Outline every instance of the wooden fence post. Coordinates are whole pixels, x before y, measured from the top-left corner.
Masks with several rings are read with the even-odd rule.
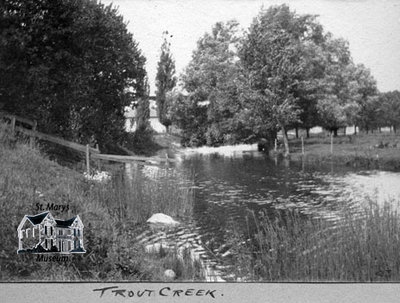
[[[35,143],[35,138],[34,136],[30,136],[30,148],[33,148]],[[35,132],[36,132],[37,126],[37,122],[38,121],[34,120],[34,123],[32,127],[32,131]]]
[[[305,153],[304,146],[304,138],[305,137],[301,136],[302,149],[302,153],[303,157]]]
[[[97,168],[100,172],[101,170],[101,160],[99,159],[98,158],[96,164],[97,162]],[[99,153],[100,153],[99,146],[100,145],[96,144],[96,149],[98,152]]]
[[[13,117],[11,119],[11,133],[14,138],[15,133],[15,129],[16,119],[17,118]]]
[[[87,174],[89,177],[90,173],[90,153],[89,144],[87,144],[86,147],[86,160]]]

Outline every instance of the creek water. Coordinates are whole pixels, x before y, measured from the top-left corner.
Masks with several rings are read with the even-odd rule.
[[[334,221],[339,224],[344,204],[349,209],[354,209],[355,213],[372,199],[379,203],[400,201],[400,172],[369,170],[357,170],[342,166],[335,166],[330,163],[312,165],[301,162],[292,162],[281,159],[273,159],[255,150],[255,145],[236,149],[198,149],[188,150],[178,155],[179,161],[173,164],[174,169],[192,177],[188,184],[181,180],[176,180],[183,186],[190,186],[194,194],[193,216],[189,232],[194,234],[206,250],[205,258],[214,259],[212,264],[224,269],[229,268],[229,240],[234,229],[239,229],[251,236],[255,229],[249,223],[249,217],[263,209],[271,217],[290,209],[297,209],[302,215]],[[157,176],[162,179],[162,174],[150,174],[149,177]],[[226,275],[229,270],[224,270]]]

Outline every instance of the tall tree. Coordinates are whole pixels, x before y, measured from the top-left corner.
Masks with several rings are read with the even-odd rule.
[[[207,107],[198,106],[198,102],[194,98],[192,94],[188,95],[179,90],[174,90],[167,94],[168,102],[171,104],[170,109],[171,117],[173,117],[173,122],[177,127],[181,129],[182,135],[182,144],[185,146],[200,146],[206,144],[205,134],[207,130]]]
[[[359,64],[355,66],[354,65],[353,76],[355,88],[355,95],[354,97],[358,105],[358,110],[355,114],[354,118],[350,120],[351,123],[367,131],[373,129],[377,127],[379,123],[379,102],[377,84],[369,69],[367,69],[363,64]]]
[[[262,10],[250,26],[248,33],[244,39],[241,51],[241,57],[244,67],[250,72],[252,88],[260,93],[263,97],[254,112],[263,113],[265,120],[272,118],[277,128],[282,131],[285,149],[285,157],[290,153],[287,133],[287,127],[299,121],[300,108],[297,103],[297,99],[294,93],[298,87],[305,66],[304,57],[300,55],[302,48],[302,42],[306,39],[308,31],[308,24],[312,24],[313,16],[300,16],[291,11],[287,5],[273,6],[266,10]]]
[[[144,68],[145,60],[132,36],[128,31],[122,17],[114,7],[101,4],[93,0],[5,0],[1,14],[0,42],[0,103],[4,103],[4,110],[38,120],[39,128],[43,131],[53,133],[82,143],[95,142],[99,143],[101,148],[106,148],[121,140],[124,132],[124,109],[131,101],[125,96],[127,87],[131,89],[134,98],[141,96],[144,91],[143,82],[146,72]]]
[[[400,92],[396,90],[394,91],[382,93],[379,97],[379,105],[380,126],[386,126],[393,127],[395,133],[400,125]]]
[[[342,39],[335,39],[329,35],[323,49],[323,53],[325,64],[324,78],[320,79],[319,84],[320,89],[318,95],[318,102],[317,107],[320,119],[321,126],[331,131],[336,137],[338,129],[345,126],[354,121],[359,109],[359,105],[356,101],[357,89],[357,82],[355,78],[354,67],[349,51],[348,42]]]
[[[160,121],[166,128],[168,133],[168,129],[171,124],[171,120],[168,116],[168,107],[166,95],[170,91],[174,88],[176,84],[175,69],[175,63],[172,57],[170,49],[170,42],[168,42],[168,30],[164,34],[164,40],[161,49],[160,59],[158,63],[157,75],[156,76],[156,99],[158,111],[158,116]]]
[[[136,101],[136,117],[137,127],[135,132],[138,134],[142,132],[149,132],[150,128],[150,124],[149,120],[150,116],[150,103],[149,99],[150,93],[150,89],[147,78],[146,76],[144,83],[145,88],[146,87],[145,93]]]
[[[320,81],[325,77],[325,62],[323,52],[322,50],[325,37],[324,37],[315,41],[303,41],[301,48],[301,54],[305,63],[304,68],[299,79],[299,83],[293,92],[296,99],[297,107],[300,109],[299,120],[290,126],[297,128],[296,129],[296,135],[298,138],[298,128],[302,128],[306,129],[307,137],[309,137],[309,131],[311,128],[320,124],[317,105],[318,103],[318,94],[320,90]]]
[[[251,132],[239,115],[244,108],[241,99],[244,93],[246,79],[243,75],[242,70],[237,53],[237,49],[239,41],[238,30],[238,24],[234,19],[225,23],[219,22],[214,25],[210,33],[206,33],[198,40],[196,49],[193,53],[192,58],[182,77],[183,84],[185,89],[189,94],[188,98],[188,106],[203,116],[197,117],[196,121],[203,121],[204,125],[195,129],[192,135],[209,145],[232,144],[245,140],[251,135]],[[203,132],[201,135],[200,128]]]

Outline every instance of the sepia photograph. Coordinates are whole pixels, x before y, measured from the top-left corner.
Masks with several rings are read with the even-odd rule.
[[[281,0],[3,0],[0,8],[0,283],[63,282],[152,282],[165,283],[152,293],[149,289],[132,292],[132,296],[196,296],[214,300],[216,295],[211,285],[265,283],[394,283],[400,280],[400,2],[393,0]],[[128,297],[129,288],[96,283],[91,291],[97,297]],[[184,289],[187,282],[211,282],[207,288]],[[182,283],[178,290],[168,283]]]

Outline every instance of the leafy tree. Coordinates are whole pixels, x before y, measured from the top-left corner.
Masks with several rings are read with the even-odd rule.
[[[324,78],[319,81],[319,85],[320,89],[318,95],[318,102],[317,107],[320,119],[321,126],[333,132],[336,137],[339,128],[344,127],[351,121],[355,119],[359,106],[356,100],[357,88],[357,82],[355,78],[354,69],[349,50],[347,41],[340,39],[335,39],[329,36],[325,44],[323,49],[325,64]]]
[[[363,108],[375,103],[376,83],[368,70],[362,65],[355,66],[352,62],[347,42],[342,39],[334,39],[330,33],[325,34],[322,27],[312,15],[299,15],[291,11],[287,5],[281,5],[262,10],[254,20],[247,33],[240,38],[237,22],[217,23],[213,28],[211,33],[207,33],[199,40],[191,61],[182,77],[183,85],[188,95],[171,94],[172,114],[175,122],[183,128],[186,142],[190,143],[214,145],[244,142],[253,142],[261,138],[276,139],[277,131],[282,130],[286,157],[290,151],[286,131],[292,127],[303,127],[307,129],[317,125],[321,125],[336,134],[338,129],[350,123],[359,123],[366,112]]]
[[[164,39],[163,43],[161,47],[161,52],[160,59],[158,63],[158,68],[156,78],[156,99],[158,111],[158,116],[160,121],[166,128],[168,133],[168,128],[171,124],[171,119],[167,116],[168,109],[168,105],[166,101],[166,94],[174,88],[176,84],[175,69],[175,63],[172,57],[170,50],[170,44],[167,39],[168,31],[164,32]]]
[[[144,67],[145,60],[132,36],[128,31],[122,17],[114,7],[101,4],[93,0],[5,0],[1,10],[0,48],[0,102],[4,104],[4,110],[38,120],[40,130],[56,134],[83,143],[98,142],[101,148],[106,148],[122,140],[124,125],[124,107],[130,104],[131,100],[126,97],[126,88],[131,88],[133,98],[142,96],[144,92],[143,80],[146,74]]]
[[[305,66],[305,62],[301,54],[301,43],[305,38],[308,31],[307,24],[312,21],[312,16],[299,16],[289,10],[289,7],[285,5],[271,7],[267,10],[262,10],[256,19],[255,18],[243,42],[243,46],[241,50],[241,57],[244,67],[250,72],[252,88],[263,96],[254,112],[262,113],[264,117],[264,121],[271,118],[277,126],[274,126],[282,131],[285,149],[285,156],[289,155],[289,145],[287,135],[287,127],[299,121],[299,116],[300,112],[294,92],[298,87],[302,72]]]
[[[350,125],[357,125],[368,131],[377,127],[378,108],[377,99],[377,91],[376,82],[367,68],[363,64],[353,65],[348,48],[347,42],[341,39],[336,39],[328,38],[325,50],[326,61],[325,76],[321,82],[321,87],[322,93],[318,102],[318,108],[320,116],[320,123],[326,128],[333,131],[336,136],[338,128]]]
[[[355,125],[359,126],[361,129],[365,129],[366,131],[374,129],[378,126],[379,106],[378,89],[377,91],[376,81],[371,74],[370,70],[364,66],[364,65],[360,64],[354,67],[353,76],[355,81],[356,89],[355,87],[356,92],[355,99],[358,105],[359,109],[356,114],[354,118],[350,122]]]
[[[323,52],[323,44],[325,41],[323,37],[316,42],[311,40],[301,42],[301,54],[305,63],[303,70],[299,79],[299,82],[293,93],[296,98],[296,106],[300,109],[299,120],[290,126],[296,128],[296,137],[298,137],[298,128],[302,128],[306,129],[307,137],[309,137],[309,131],[311,128],[320,124],[317,103],[318,105],[319,92],[321,91],[320,82],[325,76],[325,60]]]
[[[247,79],[243,75],[242,70],[237,53],[237,49],[239,40],[238,31],[238,23],[233,20],[226,23],[218,22],[212,29],[211,33],[207,33],[197,42],[197,48],[194,52],[191,61],[182,77],[184,88],[189,94],[188,100],[190,108],[202,116],[195,120],[205,123],[202,127],[198,128],[194,135],[199,142],[204,142],[209,145],[230,144],[245,140],[251,134],[246,129],[246,123],[240,117],[241,110],[245,110],[241,97],[244,93],[244,89]],[[199,130],[204,131],[202,135]]]
[[[393,127],[395,133],[400,125],[400,92],[396,90],[394,91],[388,92],[380,94],[379,99],[379,106],[380,126],[386,126]]]
[[[198,106],[197,101],[193,97],[193,95],[189,95],[177,90],[173,90],[167,94],[168,103],[171,104],[170,109],[171,117],[173,117],[173,122],[182,132],[182,144],[185,146],[200,146],[206,144],[205,134],[207,130],[207,107]]]

